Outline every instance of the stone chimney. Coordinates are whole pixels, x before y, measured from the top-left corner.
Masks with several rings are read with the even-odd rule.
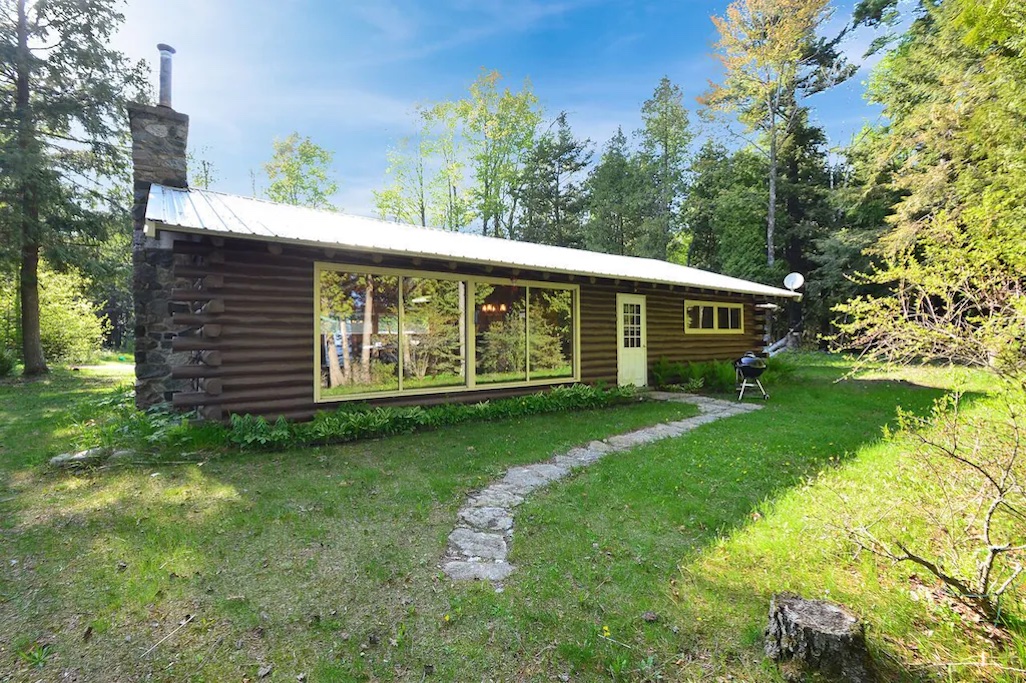
[[[134,191],[133,220],[133,288],[135,321],[136,405],[142,409],[159,404],[170,404],[172,393],[179,388],[171,378],[173,329],[171,325],[171,294],[174,281],[173,235],[165,233],[156,239],[145,236],[145,216],[149,191],[152,183],[181,188],[187,187],[186,151],[189,117],[171,109],[171,56],[175,50],[161,43],[160,106],[132,103],[128,105],[132,145]]]

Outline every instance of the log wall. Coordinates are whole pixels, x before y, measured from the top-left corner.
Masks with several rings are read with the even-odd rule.
[[[174,407],[199,410],[208,419],[223,419],[234,412],[302,420],[334,404],[314,402],[314,262],[328,262],[482,276],[580,284],[581,378],[584,382],[616,383],[616,292],[646,294],[649,364],[663,357],[673,360],[731,359],[761,346],[762,317],[757,317],[754,297],[699,290],[468,265],[426,259],[377,257],[335,250],[289,247],[249,240],[227,240],[182,236],[174,242],[173,349],[180,360],[172,369],[172,377],[188,386],[173,395]],[[683,299],[746,302],[744,335],[684,335],[683,330]],[[374,402],[393,405],[434,403],[456,400],[478,400],[537,391],[539,387],[448,392],[436,395],[383,398]]]

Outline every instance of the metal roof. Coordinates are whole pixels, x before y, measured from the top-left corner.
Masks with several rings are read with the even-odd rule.
[[[243,238],[324,248],[337,248],[371,253],[445,259],[460,262],[653,283],[669,284],[774,297],[800,298],[800,294],[741,279],[652,259],[615,255],[407,225],[331,211],[298,207],[206,190],[174,188],[152,184],[145,218],[155,234],[158,230],[216,236]]]

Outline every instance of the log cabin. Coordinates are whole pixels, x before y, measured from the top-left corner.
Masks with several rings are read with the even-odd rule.
[[[399,224],[332,211],[316,210],[188,187],[186,172],[187,116],[173,110],[161,80],[161,106],[130,105],[135,190],[133,256],[136,327],[136,401],[141,408],[163,403],[217,420],[238,413],[303,420],[346,401],[399,404],[486,400],[576,382],[647,386],[650,365],[662,358],[674,361],[730,360],[763,346],[769,304],[801,295],[758,283],[657,260],[606,254]]]

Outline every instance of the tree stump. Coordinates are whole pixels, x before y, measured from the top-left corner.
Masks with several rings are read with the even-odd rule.
[[[765,654],[780,665],[785,677],[798,678],[805,671],[818,671],[834,680],[852,683],[867,683],[875,680],[862,626],[857,617],[840,605],[831,602],[805,599],[791,593],[782,593],[772,597],[768,625],[765,631]]]

